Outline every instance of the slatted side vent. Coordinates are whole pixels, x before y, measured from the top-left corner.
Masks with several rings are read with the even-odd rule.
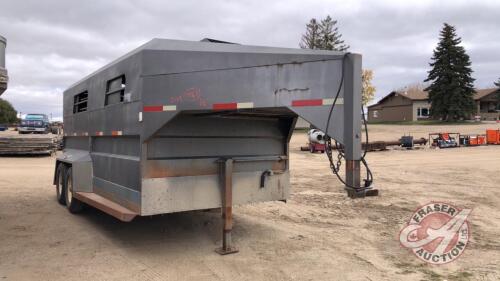
[[[73,112],[74,114],[76,113],[83,112],[87,111],[88,106],[88,91],[84,91],[74,96]]]
[[[124,100],[125,93],[126,83],[125,75],[122,75],[108,81],[107,82],[106,86],[105,101],[105,106],[106,106],[123,102]]]

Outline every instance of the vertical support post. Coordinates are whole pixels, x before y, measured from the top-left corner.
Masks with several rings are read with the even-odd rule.
[[[361,187],[360,170],[361,148],[361,102],[362,82],[361,78],[362,70],[362,57],[358,54],[349,54],[345,60],[344,77],[344,119],[345,123],[344,130],[344,138],[346,166],[346,183],[351,186],[357,187]],[[356,193],[354,189],[345,186],[350,198],[364,197],[364,192]]]
[[[238,249],[232,246],[231,236],[232,226],[233,225],[232,218],[232,185],[233,163],[233,159],[219,159],[219,180],[221,185],[222,203],[221,209],[222,211],[223,228],[222,235],[222,247],[216,249],[216,252],[222,255],[224,255],[238,252]]]

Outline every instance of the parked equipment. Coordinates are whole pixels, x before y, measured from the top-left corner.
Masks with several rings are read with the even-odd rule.
[[[312,153],[319,152],[324,153],[325,151],[325,134],[321,131],[317,129],[311,129],[308,133],[308,141],[307,146],[303,146],[301,147],[301,151],[309,151]]]
[[[364,141],[362,144],[362,149],[365,151],[381,151],[386,150],[388,146],[398,146],[409,149],[413,148],[416,145],[426,145],[428,140],[424,138],[414,139],[413,140],[413,136],[402,136],[399,140],[391,141],[376,141],[365,143]],[[301,147],[301,151],[308,151],[307,147]],[[338,146],[343,149],[342,145]]]
[[[500,144],[500,129],[497,130],[489,129],[486,131],[487,144],[496,144],[496,145]]]
[[[486,145],[486,136],[484,135],[470,135],[468,136],[469,140],[469,146],[473,146]]]
[[[458,147],[459,145],[456,139],[460,139],[460,134],[458,133],[432,133],[430,134],[429,135],[429,139],[431,146],[442,148],[447,148]]]
[[[360,163],[366,163],[361,153],[361,55],[329,51],[260,47],[232,44],[154,39],[70,87],[64,94],[65,149],[63,155],[57,158],[54,177],[59,202],[64,203],[71,212],[79,212],[84,202],[124,221],[131,221],[134,217],[202,209],[221,208],[223,217],[223,246],[218,253],[224,254],[236,251],[231,245],[232,205],[259,201],[286,200],[290,194],[289,156],[288,145],[296,120],[300,116],[344,145],[345,149],[342,156],[346,159],[346,188],[351,197],[365,196],[367,188],[361,187]]]
[[[6,68],[5,59],[5,52],[7,41],[4,37],[0,36],[0,96],[7,89],[8,79],[8,73]]]
[[[486,135],[482,134],[473,134],[469,135],[460,135],[459,138],[459,145],[462,146],[473,146],[486,145],[487,143]]]

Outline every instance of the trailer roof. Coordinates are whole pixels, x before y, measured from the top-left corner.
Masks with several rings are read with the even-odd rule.
[[[238,53],[278,54],[316,55],[343,56],[344,52],[292,48],[258,46],[234,44],[228,44],[203,41],[192,41],[155,38],[109,63],[88,75],[83,78],[69,87],[70,89],[104,70],[143,51],[149,50],[160,51],[182,51],[191,52]]]

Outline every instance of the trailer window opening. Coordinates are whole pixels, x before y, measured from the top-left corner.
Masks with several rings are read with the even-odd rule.
[[[76,113],[83,112],[87,111],[88,93],[88,91],[84,91],[84,92],[78,94],[74,96],[73,112],[74,114]]]
[[[120,103],[124,101],[125,90],[126,84],[125,75],[122,75],[115,78],[108,81],[107,80],[105,99],[105,106]]]

